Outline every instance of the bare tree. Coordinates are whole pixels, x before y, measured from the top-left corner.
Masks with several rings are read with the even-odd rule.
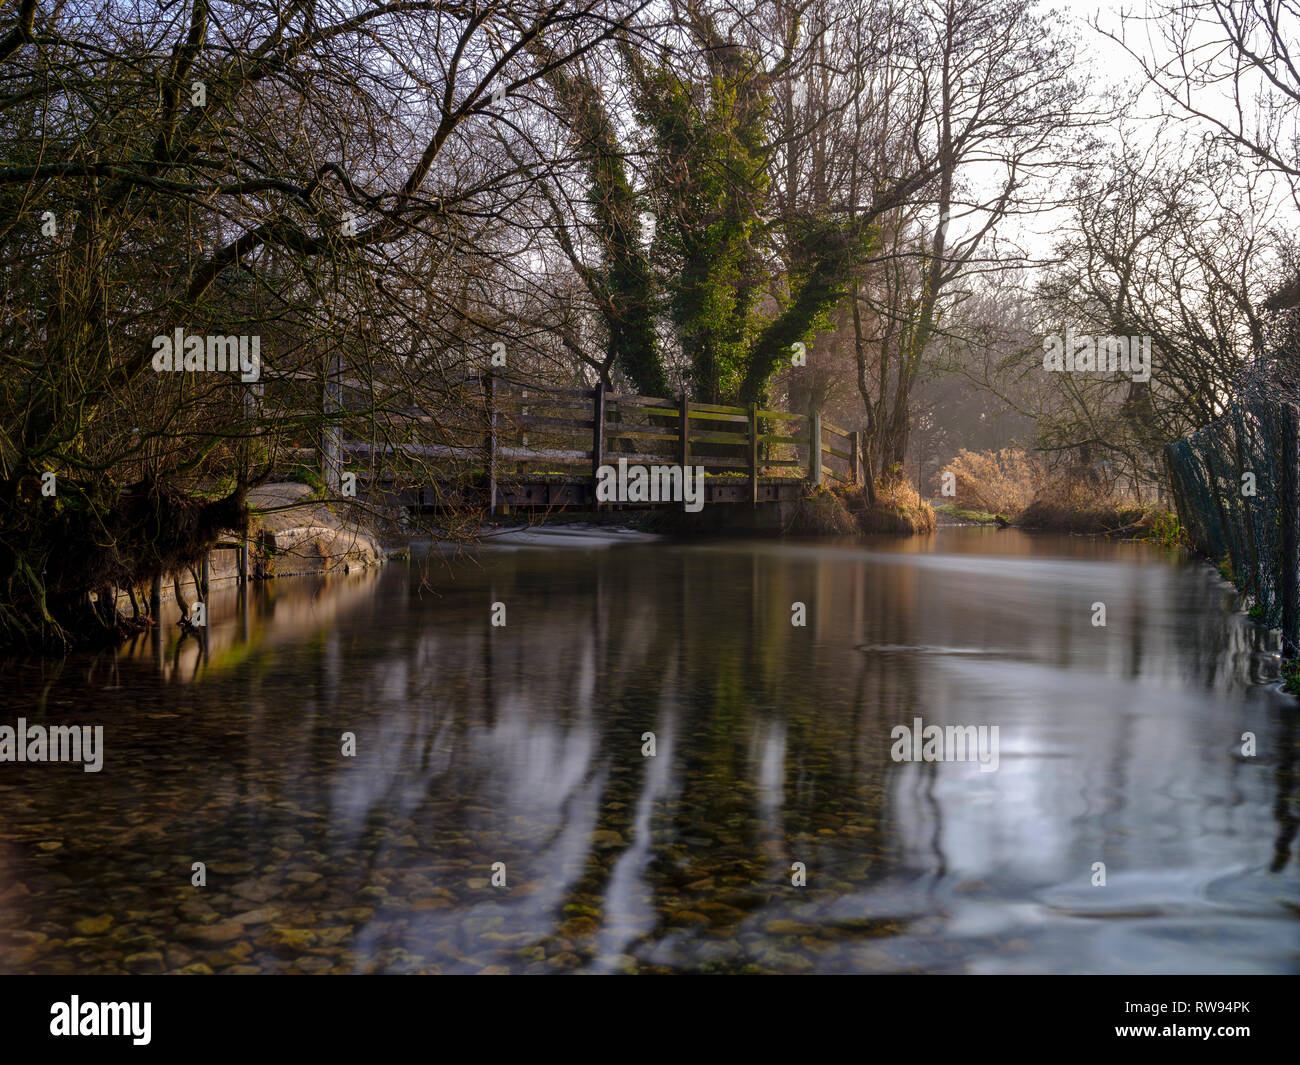
[[[1162,446],[1220,415],[1244,366],[1265,357],[1269,349],[1265,304],[1283,269],[1286,235],[1278,190],[1230,151],[1202,152],[1171,147],[1168,137],[1157,136],[1143,149],[1126,133],[1108,168],[1078,177],[1073,221],[1064,228],[1059,250],[1063,263],[1045,278],[1039,289],[1043,333],[1060,335],[1068,325],[1076,335],[1148,338],[1151,361],[1149,376],[1111,372],[1041,373],[1042,348],[1028,350],[1023,365],[1039,380],[1041,445],[1053,451],[1075,453],[1080,471],[1108,463],[1121,470],[1137,491],[1163,482]]]
[[[245,0],[158,5],[151,0],[73,1],[43,11],[22,3],[0,45],[0,274],[0,334],[6,349],[0,393],[0,640],[38,642],[95,634],[103,618],[88,611],[88,593],[131,587],[194,560],[221,530],[242,520],[246,490],[283,463],[278,449],[299,442],[324,451],[337,475],[341,434],[358,441],[352,457],[386,465],[399,483],[438,483],[426,459],[479,440],[478,385],[466,379],[502,335],[519,361],[544,357],[549,345],[517,328],[530,312],[529,293],[502,298],[534,238],[525,222],[537,160],[488,149],[491,128],[539,120],[533,89],[544,91],[548,74],[613,38],[638,5],[591,0],[575,3],[293,1],[271,13]],[[241,336],[261,357],[258,373],[213,371],[199,358],[178,372],[158,372],[160,344]],[[539,69],[527,47],[544,34],[554,53]]]
[[[1173,113],[1198,118],[1217,139],[1255,158],[1261,165],[1288,180],[1294,196],[1300,197],[1300,5],[1293,0],[1167,0],[1140,14],[1121,12],[1118,29],[1112,30],[1095,21],[1096,29],[1125,47],[1151,85],[1156,88]]]

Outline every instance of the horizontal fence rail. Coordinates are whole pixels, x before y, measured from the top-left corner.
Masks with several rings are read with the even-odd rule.
[[[859,434],[826,423],[815,409],[806,414],[691,401],[686,396],[660,397],[608,391],[602,384],[590,389],[559,388],[511,381],[493,374],[460,383],[471,394],[476,387],[483,400],[476,432],[463,427],[451,445],[337,440],[337,456],[325,459],[339,469],[350,459],[397,453],[480,465],[490,512],[496,513],[505,488],[539,480],[594,485],[601,466],[627,465],[702,467],[709,481],[727,479],[729,491],[713,491],[715,501],[758,503],[783,497],[764,488],[776,484],[860,484],[861,471]],[[580,493],[538,492],[538,501],[550,504],[578,501]],[[373,387],[362,382],[344,381],[341,389],[373,394]],[[414,424],[433,420],[427,412],[411,409],[403,412]],[[589,502],[598,507],[593,486]],[[336,397],[336,411],[346,405]]]

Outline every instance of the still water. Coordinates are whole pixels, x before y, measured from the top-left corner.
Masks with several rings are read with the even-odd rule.
[[[953,527],[928,538],[878,542],[645,543],[621,534],[495,545],[469,557],[432,556],[357,577],[274,582],[241,599],[216,593],[206,651],[167,632],[110,655],[6,666],[0,674],[0,724],[103,724],[104,766],[97,774],[69,764],[0,763],[0,972],[622,972],[1300,972],[1297,705],[1270,685],[1277,662],[1212,569],[1146,546]],[[895,761],[893,729],[922,725],[998,727],[997,770],[973,761]],[[206,863],[206,886],[193,886],[194,862]]]

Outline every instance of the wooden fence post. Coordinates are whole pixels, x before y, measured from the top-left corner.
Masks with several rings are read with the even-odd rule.
[[[809,470],[810,478],[814,487],[821,487],[823,482],[822,467],[821,416],[820,407],[814,406],[810,409],[809,420]]]
[[[680,448],[680,462],[684,478],[686,469],[690,464],[690,444],[689,440],[690,430],[689,422],[690,416],[690,402],[687,393],[683,392],[680,397],[679,422]]]
[[[860,465],[859,432],[855,430],[849,434],[850,452],[850,473],[852,483],[856,486],[860,484]]]
[[[599,481],[599,470],[603,463],[603,454],[606,388],[604,382],[598,382],[594,388],[592,450],[592,467],[593,485],[592,489],[593,509],[600,510],[600,502],[596,492]]]
[[[342,456],[342,428],[336,418],[342,410],[342,359],[337,353],[327,352],[325,356],[325,377],[323,397],[324,423],[322,429],[322,473],[328,493],[336,497],[341,490]]]
[[[758,507],[758,408],[756,404],[751,404],[749,410],[749,428],[748,452],[750,499],[752,507]]]
[[[496,453],[497,447],[497,412],[495,406],[495,376],[489,369],[483,379],[485,395],[486,425],[484,448],[489,516],[495,515],[497,507]]]

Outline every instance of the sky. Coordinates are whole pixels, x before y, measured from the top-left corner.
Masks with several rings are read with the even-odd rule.
[[[1125,41],[1136,54],[1156,63],[1168,63],[1173,55],[1152,18],[1165,4],[1146,0],[1059,0],[1055,3],[1041,5],[1043,10],[1057,11],[1076,39],[1075,68],[1078,82],[1099,100],[1111,92],[1130,91],[1137,97],[1122,113],[1124,123],[1132,128],[1137,144],[1150,143],[1166,114],[1179,114],[1170,102],[1144,75],[1139,60],[1118,41],[1107,36],[1104,30]],[[1064,209],[1056,209],[1022,220],[1011,220],[1000,229],[1003,236],[1019,243],[1034,259],[1050,259],[1055,238],[1069,217]],[[1300,214],[1284,180],[1267,179],[1266,184],[1280,208],[1280,216],[1290,228],[1300,233]],[[1229,92],[1199,94],[1194,101],[1199,108],[1226,121],[1235,112]],[[1209,125],[1186,115],[1167,129],[1167,135],[1194,146]],[[1110,127],[1110,135],[1116,135],[1116,124]],[[1100,158],[1096,164],[1103,167],[1107,160]]]

